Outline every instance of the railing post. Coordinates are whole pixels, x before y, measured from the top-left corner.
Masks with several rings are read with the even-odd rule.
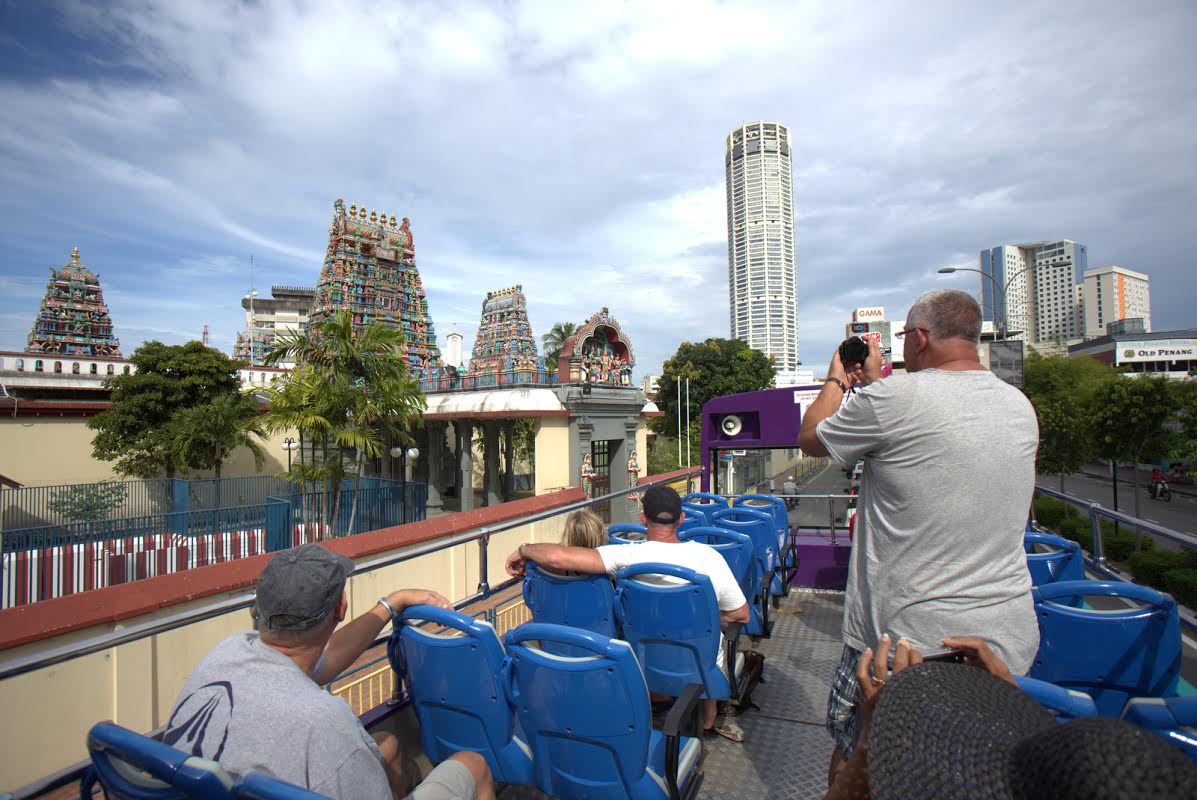
[[[829,527],[831,534],[831,544],[834,546],[837,542],[837,538],[835,522],[835,513],[834,506],[835,496],[828,496],[829,512]]]
[[[284,499],[271,497],[267,498],[266,515],[265,547],[268,552],[274,552],[290,548],[290,520],[292,515],[290,502]]]
[[[1092,554],[1095,564],[1102,568],[1107,568],[1107,564],[1104,551],[1100,518],[1095,511],[1099,504],[1094,503],[1090,503],[1088,507],[1090,518],[1093,541]]]
[[[490,588],[488,577],[488,557],[489,531],[485,528],[480,531],[479,542],[479,566],[480,572],[478,588],[478,592],[485,596],[489,594]]]

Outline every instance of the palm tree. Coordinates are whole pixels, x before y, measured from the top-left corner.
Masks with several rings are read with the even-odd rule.
[[[242,447],[249,449],[253,456],[256,469],[260,471],[264,462],[264,451],[258,440],[266,439],[259,420],[260,413],[255,400],[238,394],[224,394],[204,405],[181,409],[173,415],[169,424],[168,439],[174,460],[179,467],[201,469],[214,469],[215,482],[215,508],[221,508],[221,471],[223,462],[232,451]]]
[[[556,322],[547,334],[542,335],[542,342],[545,349],[545,367],[548,372],[555,372],[557,368],[557,363],[565,343],[576,331],[576,325],[571,322]]]
[[[297,429],[320,446],[321,458],[301,469],[300,476],[309,475],[330,485],[333,494],[331,519],[334,523],[339,517],[342,479],[352,475],[356,486],[366,459],[379,457],[390,442],[411,443],[410,429],[421,422],[426,403],[416,381],[412,379],[402,354],[403,336],[399,329],[375,322],[356,330],[349,311],[342,311],[312,326],[306,334],[297,332],[279,337],[266,356],[267,364],[293,360],[298,367],[269,393],[273,405],[265,417],[268,430]],[[350,513],[349,529],[352,533],[357,503]],[[326,524],[328,507],[325,502]]]

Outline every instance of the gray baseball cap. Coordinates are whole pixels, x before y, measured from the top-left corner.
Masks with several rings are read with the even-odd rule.
[[[277,553],[261,572],[257,586],[256,607],[260,630],[299,631],[310,629],[323,622],[335,609],[342,595],[347,577],[353,572],[355,565],[348,557],[333,553],[317,544],[310,543]]]

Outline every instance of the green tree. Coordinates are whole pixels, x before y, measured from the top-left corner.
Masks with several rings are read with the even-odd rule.
[[[769,357],[739,340],[712,338],[700,343],[683,342],[673,356],[663,364],[656,403],[664,415],[653,420],[653,430],[667,436],[676,435],[679,413],[685,427],[686,407],[686,391],[685,380],[689,377],[689,418],[692,426],[699,422],[702,406],[714,397],[769,388],[773,385],[774,369]],[[692,432],[692,448],[700,444]]]
[[[1093,436],[1092,418],[1096,397],[1104,385],[1119,378],[1114,370],[1090,357],[1071,358],[1060,356],[1045,357],[1032,350],[1025,361],[1025,392],[1038,415],[1040,440],[1037,457],[1037,471],[1046,474],[1054,473],[1060,475],[1060,489],[1064,491],[1064,477],[1080,468],[1094,456],[1096,443]]]
[[[1173,435],[1165,426],[1176,410],[1176,401],[1166,378],[1145,375],[1140,377],[1124,377],[1106,384],[1098,393],[1094,421],[1098,455],[1113,461],[1128,461],[1134,465],[1134,515],[1141,519],[1138,464],[1145,459],[1163,455],[1167,450]],[[1141,550],[1141,533],[1136,532],[1136,551]]]
[[[1175,458],[1185,462],[1187,472],[1191,475],[1197,470],[1197,381],[1191,380],[1170,381],[1169,386],[1173,393],[1177,407],[1176,423],[1177,433],[1171,455]]]
[[[264,462],[265,454],[260,442],[266,438],[260,426],[260,411],[254,399],[238,394],[225,394],[204,405],[181,409],[173,416],[170,423],[171,448],[179,467],[195,469],[212,469],[216,480],[215,495],[215,508],[221,508],[221,474],[223,462],[232,451],[243,447],[249,449],[253,457],[256,470],[260,471]]]
[[[151,478],[163,473],[169,478],[174,476],[175,466],[169,422],[177,411],[206,404],[216,397],[236,392],[239,388],[238,369],[244,364],[196,341],[180,345],[166,345],[157,341],[148,341],[138,348],[129,359],[136,371],[108,379],[105,384],[111,391],[111,407],[88,420],[88,427],[96,432],[93,442],[93,456],[99,460],[112,461],[117,472],[127,476]]]
[[[300,480],[320,480],[332,493],[331,514],[327,500],[323,506],[325,524],[339,518],[342,480],[349,476],[359,480],[367,458],[378,458],[390,444],[412,444],[411,429],[421,423],[426,403],[416,381],[412,379],[402,352],[403,336],[398,329],[374,321],[355,331],[350,311],[342,311],[310,327],[307,333],[297,332],[279,337],[265,358],[269,364],[293,360],[298,368],[268,392],[272,404],[263,421],[270,431],[294,428],[320,452],[309,464],[304,461],[301,448]],[[353,531],[356,502],[349,518],[349,531]]]
[[[565,343],[576,332],[576,325],[571,322],[557,322],[552,327],[549,332],[541,336],[545,353],[544,357],[546,370],[550,372],[556,372],[558,360]]]
[[[47,505],[49,510],[72,522],[105,520],[111,511],[122,505],[127,497],[128,491],[126,483],[111,481],[103,481],[97,483],[73,485],[56,490],[52,495]]]

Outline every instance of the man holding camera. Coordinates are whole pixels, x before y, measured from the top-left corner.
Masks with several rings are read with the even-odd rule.
[[[860,725],[856,710],[861,695],[854,671],[861,652],[884,634],[905,639],[924,652],[941,650],[944,637],[966,633],[982,637],[1016,674],[1027,673],[1039,645],[1022,540],[1034,485],[1038,428],[1034,410],[1021,392],[1001,381],[981,365],[977,351],[982,313],[971,295],[955,290],[937,290],[921,296],[910,309],[902,338],[907,374],[881,379],[882,356],[876,342],[845,364],[841,352],[853,358],[849,347],[835,353],[820,394],[803,418],[798,444],[808,455],[829,456],[846,465],[864,459],[842,630],[845,647],[829,697],[827,725],[836,744],[830,767],[830,780],[856,745]]]

